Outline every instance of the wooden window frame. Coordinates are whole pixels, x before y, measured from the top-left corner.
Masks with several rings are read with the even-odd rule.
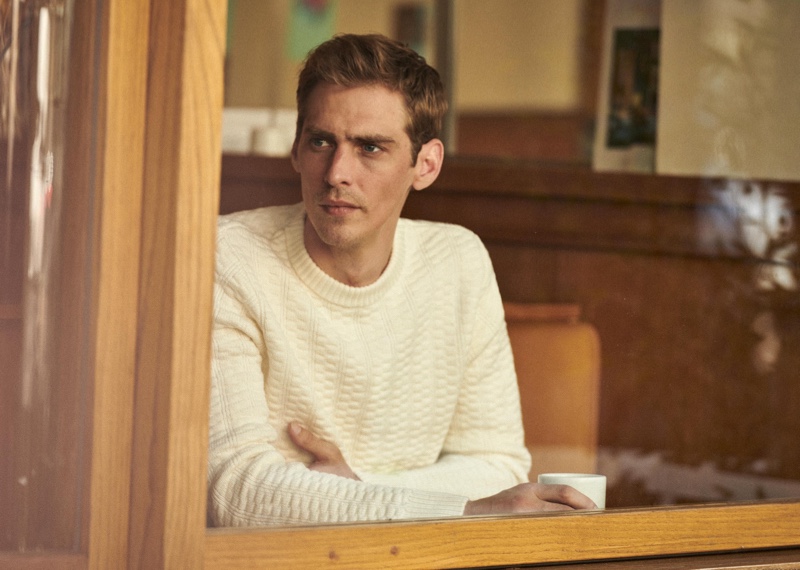
[[[253,567],[444,568],[672,557],[680,555],[800,547],[800,500],[563,514],[268,529],[205,529],[211,289],[221,160],[220,139],[226,0],[96,0],[76,3],[76,25],[90,63],[80,75],[91,86],[78,115],[87,125],[79,141],[86,152],[74,175],[93,187],[93,255],[88,274],[92,293],[91,376],[93,421],[89,443],[91,454],[83,541],[79,553],[0,554],[0,567],[129,568],[242,568]]]

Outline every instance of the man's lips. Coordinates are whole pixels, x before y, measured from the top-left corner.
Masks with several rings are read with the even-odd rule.
[[[344,215],[355,211],[359,209],[359,207],[351,203],[340,201],[326,201],[320,204],[320,207],[328,213],[334,215]]]

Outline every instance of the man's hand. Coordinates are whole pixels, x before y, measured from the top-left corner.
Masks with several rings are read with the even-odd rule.
[[[289,422],[288,433],[293,442],[299,447],[312,455],[315,459],[308,467],[312,470],[336,475],[356,480],[361,480],[352,470],[346,462],[339,448],[334,444],[319,438],[296,422]]]
[[[546,485],[535,483],[523,483],[492,496],[477,500],[468,502],[464,510],[464,515],[520,513],[539,511],[552,511],[596,508],[594,502],[583,494],[571,487],[564,485]]]

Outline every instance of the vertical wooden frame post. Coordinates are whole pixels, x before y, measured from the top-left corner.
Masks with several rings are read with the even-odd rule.
[[[210,355],[211,300],[221,157],[221,122],[226,0],[153,0],[150,8],[149,53],[141,262],[133,466],[129,568],[202,568],[205,533],[205,501]]]
[[[73,335],[66,329],[60,359],[70,370],[82,375],[88,388],[87,417],[75,419],[86,424],[88,487],[81,548],[91,568],[123,567],[127,559],[137,311],[143,166],[148,5],[144,0],[99,0],[75,3],[75,26],[70,64],[70,87],[67,135],[67,179],[64,184],[76,200],[72,210],[65,212],[65,243],[80,235],[75,253],[64,247],[67,283],[62,327],[73,321],[81,323]]]

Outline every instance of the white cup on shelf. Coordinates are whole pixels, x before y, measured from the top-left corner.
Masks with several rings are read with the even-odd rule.
[[[282,134],[279,129],[273,126],[258,128],[253,130],[252,143],[252,153],[270,156],[282,156],[286,155],[284,146]]]

